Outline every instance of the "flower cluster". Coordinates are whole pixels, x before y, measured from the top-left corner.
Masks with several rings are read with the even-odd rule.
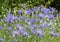
[[[51,7],[47,8],[42,5],[38,7],[36,5],[34,8],[30,9],[27,9],[23,10],[25,9],[21,10],[21,9],[16,12],[18,13],[17,16],[15,16],[9,11],[6,18],[2,18],[1,20],[3,23],[3,27],[1,24],[0,29],[0,30],[6,30],[4,31],[9,33],[7,34],[11,34],[8,36],[12,35],[13,38],[14,36],[14,38],[18,36],[22,36],[21,35],[25,37],[30,37],[31,35],[35,35],[41,37],[39,38],[44,37],[45,34],[46,36],[46,33],[52,36],[58,37],[59,36],[60,36],[59,32],[56,32],[57,29],[59,31],[60,26],[59,28],[60,24],[59,25],[60,21],[59,22],[60,19],[59,20],[60,15],[60,14],[57,13],[57,10],[56,9]],[[56,16],[53,14],[57,14]],[[14,42],[16,42],[15,39]],[[19,16],[18,17],[18,15],[19,15]],[[57,27],[56,28],[56,26],[57,26]],[[2,29],[2,28],[3,28],[4,29]]]

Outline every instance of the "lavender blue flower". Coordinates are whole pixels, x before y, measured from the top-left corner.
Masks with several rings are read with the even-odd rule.
[[[41,37],[42,37],[44,33],[43,34],[42,30],[38,29],[37,31],[36,29],[36,34],[40,36]]]
[[[7,30],[12,30],[12,27],[8,27]]]
[[[29,36],[29,33],[28,32],[24,32],[23,35],[27,37]]]
[[[37,28],[37,26],[35,25],[32,26],[33,28]]]
[[[9,22],[12,24],[15,22],[12,20]]]
[[[46,16],[43,14],[38,14],[38,16],[44,18]]]
[[[20,19],[23,19],[25,17],[21,16],[20,15]]]
[[[23,30],[24,30],[24,27],[22,25],[18,24],[16,24],[16,29]]]
[[[60,14],[56,14],[56,16],[60,16]]]
[[[33,9],[33,12],[36,12],[37,10],[38,9]]]
[[[18,24],[16,24],[16,28],[19,28],[21,26]]]
[[[34,19],[30,21],[32,22],[32,23],[37,21],[38,20]]]
[[[2,40],[4,39],[0,38],[0,42],[2,42]]]
[[[0,29],[4,28],[2,27],[4,26],[0,26]]]
[[[3,40],[1,37],[0,40]]]
[[[13,38],[14,37],[18,36],[18,31],[13,31],[12,34]]]
[[[21,24],[19,28],[20,30],[24,30],[24,28]]]
[[[24,30],[18,30],[18,34],[20,34],[24,33]]]
[[[13,17],[11,13],[8,13],[7,18],[9,18],[9,19]]]
[[[51,36],[54,35],[54,31],[50,31],[49,33]]]
[[[51,18],[49,19],[54,18],[53,14],[49,14],[49,17],[47,18]]]
[[[15,39],[14,42],[17,42]]]
[[[4,18],[1,19],[3,20],[1,21],[6,22],[6,19]]]
[[[40,26],[40,28],[44,28],[45,26],[45,24],[43,22]]]
[[[7,17],[6,18],[7,22],[10,22],[13,17],[11,13],[8,13]]]
[[[56,37],[60,35],[58,33],[54,33],[54,37],[55,35]]]
[[[42,5],[41,3],[40,7],[44,7],[43,3]]]
[[[35,6],[34,9],[37,9],[39,7]]]
[[[30,25],[34,24],[30,21],[26,23],[30,24],[28,25]]]
[[[50,27],[50,24],[46,23],[45,25],[46,27]]]
[[[50,11],[47,7],[44,12],[45,15],[49,14],[49,10]]]
[[[31,19],[30,18],[26,18],[25,21],[25,22],[29,22]]]
[[[18,20],[18,17],[17,16],[13,16],[12,20],[15,21],[13,20]]]
[[[36,30],[32,30],[30,31],[34,34],[36,34]]]
[[[26,10],[27,15],[28,14],[32,14],[32,10]]]
[[[44,12],[44,8],[41,8],[41,12],[43,13]]]
[[[18,14],[22,14],[22,10],[18,10]]]

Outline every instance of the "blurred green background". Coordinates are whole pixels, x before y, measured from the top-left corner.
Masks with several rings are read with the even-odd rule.
[[[60,6],[60,1],[59,0],[56,1],[56,0],[0,0],[0,18],[2,15],[7,14],[5,13],[7,9],[8,10],[11,9],[13,11],[13,8],[17,7],[16,8],[21,8],[21,7],[25,7],[26,4],[30,8],[34,7],[34,6],[40,6],[41,4],[44,4],[45,7],[48,7],[50,6],[56,8],[57,10],[60,11],[60,7],[59,6]],[[22,4],[25,4],[25,5],[22,5]],[[22,6],[21,5],[22,5]]]
[[[21,3],[28,4],[28,6],[30,5],[30,6],[39,6],[40,4],[44,4],[44,5],[49,6],[52,2],[54,2],[54,0],[0,0],[0,9],[2,6],[6,8],[12,8],[17,6],[18,7],[20,3],[21,4]],[[31,5],[30,4],[31,4]]]

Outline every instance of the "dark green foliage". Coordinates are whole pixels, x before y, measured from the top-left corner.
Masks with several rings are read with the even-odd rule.
[[[0,0],[1,6],[0,4],[0,8],[2,6],[6,8],[11,8],[18,7],[18,4],[23,3],[28,4],[32,4],[34,6],[39,6],[40,4],[44,4],[48,5],[52,2],[54,1],[52,0]]]
[[[17,7],[17,8],[20,8],[20,4],[26,4],[30,8],[34,7],[34,6],[40,6],[41,4],[44,4],[46,8],[47,6],[52,6],[58,9],[58,10],[60,10],[59,8],[60,7],[60,1],[59,0],[56,1],[56,0],[0,0],[0,15],[2,15],[3,16],[3,13],[5,14],[4,12],[5,11],[5,9],[8,9],[8,10],[11,9],[13,11],[13,8]],[[2,8],[2,7],[4,7]],[[23,6],[24,6],[24,5]],[[3,13],[2,12],[3,12]]]
[[[55,8],[60,11],[60,0],[53,0],[55,1],[51,3],[50,6],[54,7]]]

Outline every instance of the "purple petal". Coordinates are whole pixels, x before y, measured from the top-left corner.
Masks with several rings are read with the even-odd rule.
[[[18,14],[22,14],[22,10],[18,10]]]

